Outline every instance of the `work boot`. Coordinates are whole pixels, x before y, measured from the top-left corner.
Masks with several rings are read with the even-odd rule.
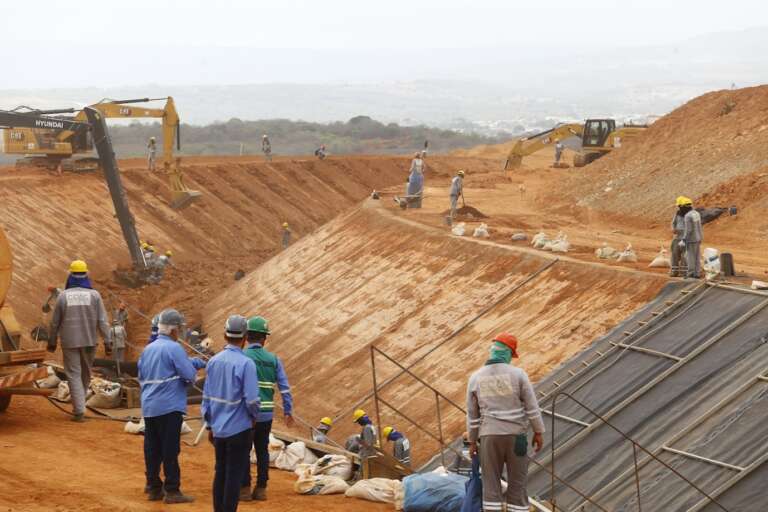
[[[249,486],[245,486],[240,489],[239,501],[244,502],[248,501],[248,502],[253,500],[250,487]]]
[[[73,414],[72,418],[71,416],[71,421],[74,422],[84,422],[85,419],[84,414],[84,413],[76,413],[78,414]]]
[[[266,489],[265,487],[257,487],[255,488],[254,488],[252,496],[253,500],[261,501],[265,501],[267,500]]]
[[[174,504],[189,503],[194,502],[195,498],[191,496],[183,494],[181,491],[173,491],[171,492],[167,492],[164,499],[164,504]]]
[[[148,501],[158,501],[163,500],[165,494],[162,488],[156,489],[148,489],[144,492],[146,492]]]

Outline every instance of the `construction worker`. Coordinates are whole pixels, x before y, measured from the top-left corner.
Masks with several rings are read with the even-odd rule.
[[[509,333],[501,333],[494,338],[490,351],[490,356],[483,367],[472,374],[467,385],[467,421],[471,456],[476,456],[478,452],[478,441],[480,441],[479,455],[483,480],[483,502],[482,507],[484,511],[502,511],[505,503],[507,511],[529,511],[527,488],[528,452],[527,430],[531,424],[534,432],[533,445],[537,452],[542,448],[544,424],[535,393],[526,373],[521,369],[511,365],[511,359],[517,357],[517,339]],[[501,481],[505,465],[507,486],[506,497],[502,495]]]
[[[318,426],[312,429],[312,440],[318,443],[326,444],[328,439],[328,435],[332,427],[333,423],[332,419],[329,417],[323,417],[320,421]]]
[[[559,164],[564,148],[564,146],[560,140],[559,139],[555,139],[555,165]]]
[[[141,395],[141,408],[145,424],[144,443],[144,454],[146,470],[146,490],[149,502],[163,500],[167,504],[188,503],[194,501],[194,497],[183,494],[180,489],[180,470],[178,459],[180,448],[180,432],[184,415],[187,410],[187,385],[194,382],[198,370],[207,366],[200,358],[189,358],[184,349],[177,341],[185,337],[185,318],[176,309],[165,309],[158,316],[158,338],[143,349],[137,364]],[[165,482],[160,479],[161,464],[164,472]]]
[[[243,353],[255,362],[259,385],[259,394],[261,407],[253,426],[253,442],[257,463],[257,471],[256,484],[252,491],[250,487],[251,481],[250,464],[244,478],[240,494],[241,500],[248,501],[252,499],[262,501],[267,499],[266,491],[269,474],[269,456],[268,447],[274,414],[274,401],[275,387],[279,389],[282,398],[284,418],[287,426],[292,427],[294,423],[292,416],[293,401],[287,376],[283,365],[279,358],[264,348],[270,332],[267,320],[260,316],[255,316],[248,319],[247,326],[247,348]]]
[[[428,148],[429,144],[428,140],[425,140],[424,143],[423,150],[421,151],[421,155],[424,160],[427,156],[428,152]]]
[[[148,167],[149,171],[154,172],[156,169],[156,149],[157,151],[156,141],[155,137],[150,137],[147,145],[148,159]]]
[[[147,244],[146,248],[144,248],[144,257],[148,267],[150,268],[154,265],[156,256],[154,246]]]
[[[692,200],[684,197],[680,208],[683,214],[683,230],[682,239],[677,243],[680,250],[684,247],[687,267],[686,274],[686,278],[700,278],[701,274],[701,263],[700,248],[703,236],[701,217],[698,211],[693,208]]]
[[[423,174],[425,165],[420,153],[416,152],[412,161],[408,182],[408,186],[406,191],[408,208],[421,208],[424,181]]]
[[[690,203],[690,199],[684,196],[677,196],[676,203],[677,208],[671,224],[673,236],[670,248],[670,277],[685,277],[687,267],[685,261],[684,241],[683,238],[685,230],[684,220],[685,214],[684,206]],[[684,245],[679,245],[682,240]]]
[[[283,249],[287,249],[290,244],[292,235],[291,231],[287,222],[283,222],[282,227],[282,245]]]
[[[98,291],[92,289],[86,262],[82,260],[76,260],[71,262],[65,288],[57,298],[49,329],[48,352],[55,352],[57,345],[57,339],[61,337],[64,370],[68,380],[73,410],[72,421],[81,422],[84,418],[86,393],[89,387],[91,378],[91,367],[95,358],[97,339],[97,331],[101,333],[107,354],[111,353],[111,343],[108,319],[101,296]]]
[[[314,153],[316,157],[321,160],[325,158],[327,155],[326,151],[326,147],[323,143],[320,147],[320,148],[316,149]]]
[[[152,318],[151,325],[151,331],[150,336],[147,342],[147,344],[154,342],[158,338],[159,318],[160,315],[156,315]]]
[[[449,194],[450,196],[450,218],[452,222],[456,214],[459,195],[463,197],[463,180],[465,175],[465,171],[459,170],[456,175],[452,180]]]
[[[240,315],[231,315],[225,323],[225,338],[227,345],[217,354],[209,360],[201,407],[201,413],[209,431],[208,437],[215,450],[215,475],[213,483],[213,508],[215,512],[235,512],[238,506],[243,475],[250,471],[250,450],[253,440],[253,424],[257,420],[260,409],[260,390],[256,365],[243,351],[247,329],[247,319]]]
[[[388,441],[393,443],[393,456],[403,465],[410,467],[411,463],[411,449],[409,440],[400,432],[391,426],[387,426],[382,431],[382,436]]]
[[[127,307],[126,303],[121,301],[118,306],[118,307],[114,312],[112,316],[113,320],[117,320],[120,325],[124,327],[126,326],[128,318],[128,314]]]
[[[360,445],[360,449],[359,453],[361,460],[376,454],[376,450],[379,445],[378,435],[376,428],[364,410],[358,409],[353,412],[353,421],[362,427],[359,437]]]
[[[171,250],[167,250],[164,254],[158,257],[158,260],[162,266],[163,267],[170,265],[173,266],[172,259],[173,253]]]
[[[267,135],[268,134],[264,134],[262,138],[262,152],[264,153],[266,161],[272,161],[272,155],[271,144]]]
[[[121,323],[119,319],[115,317],[112,321],[112,326],[110,330],[110,337],[112,344],[112,350],[113,360],[117,363],[118,369],[118,377],[120,374],[120,366],[124,361],[124,353],[126,345],[127,335],[126,330]]]
[[[470,451],[470,445],[468,437],[468,432],[464,431],[462,435],[462,446],[460,451],[461,455],[460,457],[457,453],[454,461],[448,470],[450,471],[469,478],[472,472],[472,467]]]

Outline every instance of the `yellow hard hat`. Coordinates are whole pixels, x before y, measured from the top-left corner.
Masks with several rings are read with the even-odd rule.
[[[290,225],[286,222],[285,222],[281,225],[285,228],[288,228],[289,226]]]
[[[458,176],[462,176],[462,178],[465,174],[465,171],[463,170],[459,170],[457,173]]]
[[[676,205],[679,206],[687,206],[692,205],[692,201],[690,198],[683,196],[678,196],[676,200]]]
[[[141,241],[141,247],[142,249],[146,249],[149,245],[147,242],[143,241]]]
[[[155,250],[154,246],[150,245],[149,245],[145,248],[149,251],[154,252]]]
[[[321,424],[331,427],[333,423],[332,419],[329,417],[323,417],[320,421]]]
[[[173,254],[171,250],[167,250],[165,253],[166,256],[171,257]]]
[[[395,430],[392,426],[387,426],[382,430],[382,434],[384,439],[387,439],[391,433]]]
[[[361,418],[366,415],[365,411],[361,409],[358,409],[354,411],[353,416],[353,421],[356,422]]]
[[[86,262],[82,260],[75,260],[70,263],[69,269],[69,273],[88,273],[88,268]]]
[[[151,141],[155,141],[157,139],[153,136],[151,136],[150,139]]]

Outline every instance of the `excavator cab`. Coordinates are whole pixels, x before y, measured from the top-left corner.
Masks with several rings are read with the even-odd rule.
[[[610,134],[616,130],[616,121],[613,119],[589,119],[585,122],[582,139],[582,147],[604,147],[606,143],[609,134]]]

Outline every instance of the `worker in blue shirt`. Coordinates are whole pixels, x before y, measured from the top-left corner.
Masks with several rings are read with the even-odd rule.
[[[257,370],[260,392],[261,408],[254,424],[254,446],[257,462],[257,473],[256,484],[252,492],[250,487],[251,481],[250,466],[244,477],[240,492],[241,501],[260,500],[266,500],[266,489],[268,480],[269,462],[268,444],[274,415],[275,397],[275,388],[279,389],[282,399],[284,416],[287,426],[292,427],[293,423],[292,412],[293,402],[289,384],[285,370],[279,358],[264,348],[267,337],[270,333],[267,320],[260,316],[255,316],[248,319],[247,328],[248,347],[243,353],[254,361]]]
[[[250,448],[253,438],[252,427],[257,418],[260,406],[259,385],[255,363],[243,353],[248,321],[241,315],[232,315],[226,320],[225,337],[227,344],[223,350],[209,360],[201,408],[202,415],[209,429],[209,441],[214,445],[216,462],[213,486],[213,507],[215,512],[236,512],[238,505],[241,482],[250,465]]]
[[[145,425],[144,452],[147,484],[145,489],[151,502],[163,499],[166,504],[189,503],[195,498],[183,494],[180,489],[180,471],[178,460],[180,449],[180,432],[184,415],[187,409],[187,384],[194,382],[197,370],[206,367],[201,359],[188,357],[184,349],[177,341],[184,336],[185,319],[176,309],[165,309],[158,317],[158,338],[145,347],[138,361],[138,373],[141,391],[141,404]],[[162,463],[166,483],[160,479],[160,467]]]

